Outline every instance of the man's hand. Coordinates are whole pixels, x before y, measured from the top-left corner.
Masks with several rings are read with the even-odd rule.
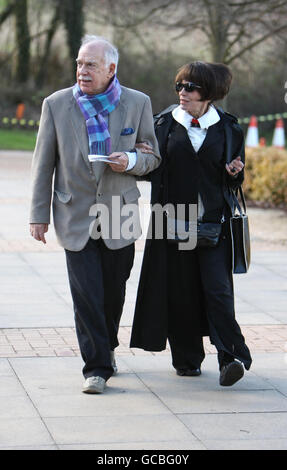
[[[48,230],[48,224],[30,224],[30,234],[38,241],[42,241],[45,245],[46,243],[45,234]]]
[[[109,165],[112,170],[116,172],[123,172],[125,171],[127,167],[129,162],[128,157],[125,152],[114,152],[108,156],[111,161],[115,161],[117,163],[113,163],[109,164]]]

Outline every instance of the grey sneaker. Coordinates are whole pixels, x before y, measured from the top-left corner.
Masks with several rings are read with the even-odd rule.
[[[85,381],[82,389],[83,393],[96,394],[98,394],[103,393],[106,385],[106,380],[99,376],[94,376],[86,379]]]
[[[114,370],[113,375],[117,375],[118,374],[118,370],[115,359],[115,355],[114,351],[111,351],[111,364]]]

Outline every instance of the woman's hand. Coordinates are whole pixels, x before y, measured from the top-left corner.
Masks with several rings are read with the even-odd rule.
[[[237,176],[238,173],[241,172],[244,167],[244,163],[241,161],[241,157],[239,155],[236,159],[232,160],[230,164],[226,164],[226,170],[230,176]]]
[[[148,143],[144,142],[139,142],[141,143],[138,143],[134,146],[138,149],[142,151],[140,152],[147,153],[153,153],[153,149]]]

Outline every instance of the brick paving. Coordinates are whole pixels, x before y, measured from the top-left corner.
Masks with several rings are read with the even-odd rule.
[[[47,357],[52,356],[65,357],[80,356],[75,330],[74,328],[60,327],[62,328],[16,328],[0,329],[0,357]],[[252,353],[266,353],[287,352],[287,325],[244,325],[241,330]],[[147,355],[170,354],[169,348],[161,352],[149,352],[134,348],[129,348],[129,344],[131,327],[120,327],[119,336],[120,345],[117,349],[117,354],[122,355]],[[204,340],[206,354],[216,354],[216,349],[210,343],[209,338],[205,337]]]

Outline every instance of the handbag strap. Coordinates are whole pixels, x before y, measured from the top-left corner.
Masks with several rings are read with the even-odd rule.
[[[243,191],[241,186],[238,186],[240,187],[235,190],[237,191],[231,190],[231,194],[234,204],[235,205],[231,207],[232,215],[233,216],[235,215],[236,209],[237,209],[240,215],[246,215],[246,205],[244,196]],[[238,197],[238,192],[239,192],[242,205],[242,208],[241,206]]]
[[[246,204],[242,186],[240,185],[235,191],[230,188],[231,196],[233,200],[235,206],[232,205],[228,202],[230,206],[232,214],[233,217],[235,213],[235,208],[236,207],[240,214],[241,215],[246,215]],[[226,138],[225,146],[226,144],[226,161],[228,165],[232,160],[233,155],[232,152],[232,130],[230,126],[226,123],[225,122],[224,127],[224,129]],[[243,211],[242,209],[238,199],[238,192],[239,192],[243,208]]]
[[[238,197],[237,193],[239,192],[242,204],[243,209],[243,213],[245,216],[247,211],[246,208],[246,204],[244,195],[243,190],[241,184],[238,189],[237,187],[236,193],[235,193],[237,201],[238,201]]]

